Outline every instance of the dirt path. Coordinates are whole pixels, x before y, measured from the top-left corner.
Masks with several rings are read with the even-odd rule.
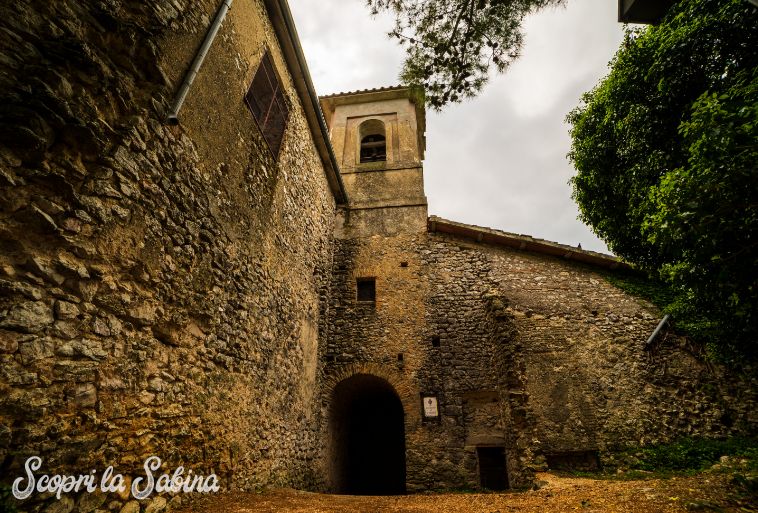
[[[372,497],[326,495],[290,490],[273,490],[262,494],[242,493],[209,496],[193,506],[183,509],[182,513],[441,513],[568,513],[642,513],[708,511],[731,513],[758,512],[753,506],[742,500],[740,504],[733,500],[728,476],[721,474],[702,474],[698,476],[626,481],[560,477],[550,474],[542,474],[539,478],[549,483],[540,490],[517,493],[492,493],[482,494],[468,493]]]

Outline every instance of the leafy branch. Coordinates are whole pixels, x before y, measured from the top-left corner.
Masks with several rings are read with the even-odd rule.
[[[406,58],[400,77],[405,84],[424,87],[428,104],[438,110],[450,103],[455,103],[477,95],[487,82],[491,71],[502,72],[519,56],[523,40],[521,25],[523,18],[529,13],[548,6],[562,3],[566,0],[366,0],[373,15],[383,11],[394,13],[396,25],[388,35],[406,48]]]

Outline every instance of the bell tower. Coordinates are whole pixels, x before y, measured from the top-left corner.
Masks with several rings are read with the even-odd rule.
[[[427,203],[424,191],[422,163],[425,149],[425,113],[422,95],[415,89],[407,87],[391,87],[378,89],[337,94],[321,97],[320,102],[329,128],[331,141],[349,199],[349,206],[338,218],[337,235],[343,237],[358,237],[374,235],[388,235],[426,231]]]

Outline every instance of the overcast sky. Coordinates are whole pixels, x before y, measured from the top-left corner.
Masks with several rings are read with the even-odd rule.
[[[617,23],[617,2],[613,0],[568,0],[567,6],[543,11],[526,19],[524,26],[525,42],[521,58],[503,74],[494,77],[479,97],[447,108],[441,113],[427,112],[427,149],[424,164],[425,184],[430,214],[457,221],[519,233],[607,253],[606,245],[577,219],[578,210],[570,197],[571,189],[567,182],[574,172],[566,157],[570,144],[565,116],[577,104],[582,93],[592,88],[607,72],[607,65],[623,38],[622,24]],[[304,51],[316,89],[319,95],[397,84],[403,56],[403,49],[385,35],[392,28],[392,19],[386,16],[371,18],[363,0],[289,0]]]

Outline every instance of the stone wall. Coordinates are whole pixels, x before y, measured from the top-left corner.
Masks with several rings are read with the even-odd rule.
[[[462,251],[455,245],[439,243],[424,233],[389,237],[378,236],[337,241],[331,311],[332,325],[324,356],[327,381],[335,383],[355,373],[375,374],[385,378],[398,389],[405,408],[407,484],[409,492],[430,489],[473,488],[478,487],[476,446],[484,444],[507,446],[512,484],[520,487],[530,483],[531,473],[517,456],[529,453],[523,437],[529,433],[527,413],[520,401],[525,395],[523,378],[514,365],[514,334],[511,321],[489,278],[490,264],[484,254]],[[420,410],[421,392],[437,394],[441,408],[440,422],[423,422]],[[356,303],[356,278],[376,277],[376,305]],[[324,387],[324,409],[328,411],[331,387]],[[519,427],[518,432],[506,428],[505,422]]]
[[[147,455],[158,454],[170,469],[182,464],[201,473],[217,472],[224,489],[253,488],[267,483],[315,488],[321,482],[310,464],[317,448],[317,351],[331,269],[334,203],[302,109],[261,1],[238,0],[228,14],[174,127],[163,123],[169,104],[218,6],[218,1],[159,0],[152,2],[21,0],[0,7],[0,285],[0,475],[5,485],[21,474],[26,457],[39,454],[44,460],[42,472],[78,473],[113,465],[120,473],[142,475],[141,466]],[[269,48],[291,108],[281,153],[275,161],[243,100],[265,48]],[[55,511],[70,511],[76,498],[66,497]]]
[[[673,332],[666,333],[650,348],[644,346],[662,316],[653,306],[616,288],[605,279],[605,272],[553,258],[488,248],[479,250],[488,253],[499,289],[508,299],[525,358],[530,403],[538,418],[538,436],[544,454],[599,450],[602,459],[628,444],[657,444],[683,436],[722,437],[737,434],[750,434],[758,421],[755,374],[750,371],[730,370],[708,362],[699,351]]]
[[[169,469],[182,465],[201,473],[216,472],[225,490],[281,485],[318,489],[328,488],[330,394],[344,378],[369,373],[389,383],[403,403],[408,491],[478,487],[477,447],[504,447],[510,486],[527,486],[546,458],[596,452],[607,461],[620,446],[669,440],[682,434],[716,436],[749,432],[756,424],[755,381],[709,364],[673,335],[651,349],[643,346],[661,313],[608,284],[599,270],[554,258],[427,233],[421,174],[423,128],[396,138],[413,149],[413,165],[382,176],[367,168],[347,180],[355,190],[365,181],[364,204],[336,215],[334,201],[303,109],[261,0],[236,0],[173,127],[164,123],[169,104],[217,8],[217,1],[159,0],[152,2],[23,0],[0,7],[0,399],[0,485],[20,476],[27,456],[42,456],[46,473],[78,473],[113,465],[120,472],[137,476],[147,455],[160,455]],[[280,156],[272,156],[243,100],[265,49],[270,50],[291,108]],[[87,495],[25,504],[24,510],[91,511],[99,506],[134,513],[141,507],[128,499]],[[356,303],[356,278],[376,277],[376,303]],[[440,401],[440,422],[422,419],[420,394],[435,393]],[[151,512],[162,509],[167,497],[150,502]],[[396,202],[383,193],[397,190],[403,201]],[[381,204],[370,201],[381,188]]]
[[[554,257],[483,244],[442,234],[420,233],[391,237],[377,236],[337,240],[331,304],[332,328],[324,356],[327,385],[322,399],[328,411],[332,386],[354,373],[381,375],[397,389],[405,410],[408,491],[479,487],[476,447],[504,446],[510,487],[531,486],[534,470],[544,469],[546,461],[575,465],[612,462],[614,452],[626,446],[662,442],[686,435],[712,437],[751,433],[756,423],[756,386],[749,376],[730,374],[689,349],[683,339],[670,334],[654,348],[643,347],[662,315],[651,305],[612,286],[605,278],[606,271]],[[424,391],[438,394],[441,414],[440,422],[422,422],[419,396]],[[356,303],[356,278],[376,277],[376,305]]]

